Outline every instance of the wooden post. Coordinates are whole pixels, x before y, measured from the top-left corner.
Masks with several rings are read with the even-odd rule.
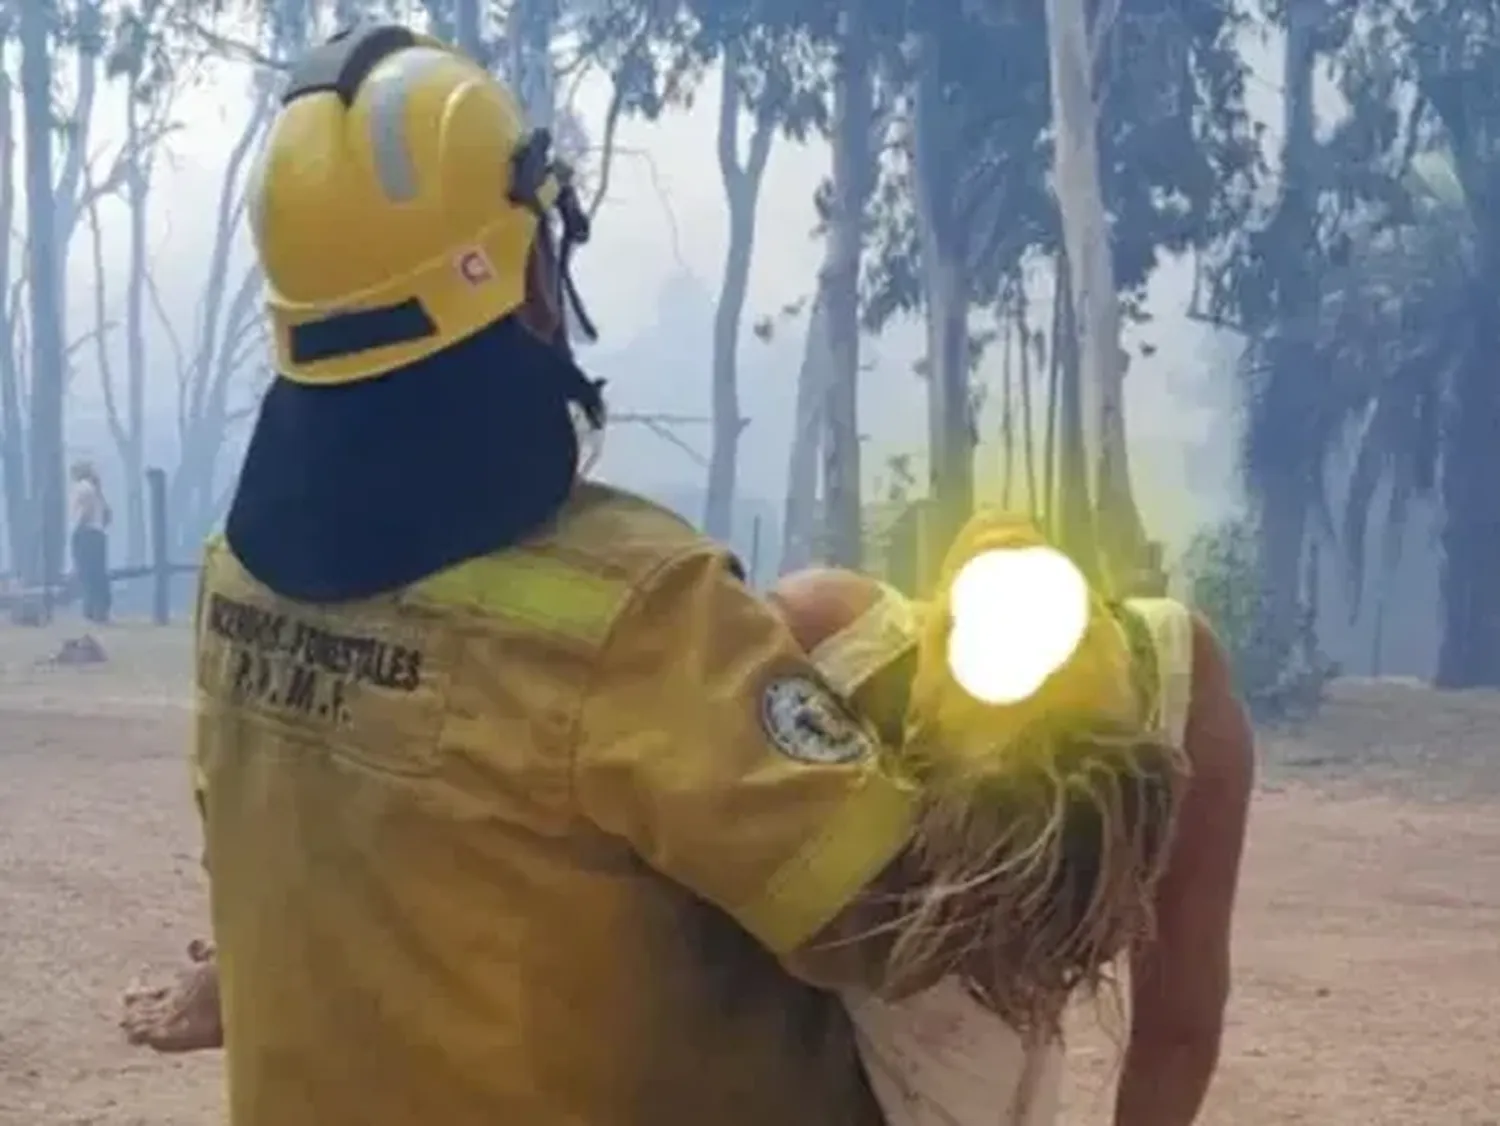
[[[145,472],[148,494],[148,512],[153,582],[153,622],[158,625],[167,625],[170,618],[171,574],[168,549],[166,499],[166,474],[161,468],[150,468]]]

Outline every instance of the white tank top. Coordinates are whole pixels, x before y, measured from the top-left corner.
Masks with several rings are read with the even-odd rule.
[[[863,996],[846,995],[861,1057],[889,1126],[1053,1126],[1058,1115],[1064,1054],[1061,1042],[1026,1043],[1019,1034],[971,999],[956,979],[948,979],[923,993],[894,1004]],[[848,695],[918,637],[919,610],[900,593],[887,587],[875,607],[812,651],[812,659],[833,688]],[[1132,600],[1129,605],[1148,626],[1157,658],[1161,734],[1176,746],[1182,746],[1190,700],[1192,656],[1192,621],[1184,606],[1166,599]]]
[[[105,525],[105,505],[102,494],[99,489],[93,482],[85,480],[73,482],[72,487],[71,501],[73,524],[75,528],[102,529]]]

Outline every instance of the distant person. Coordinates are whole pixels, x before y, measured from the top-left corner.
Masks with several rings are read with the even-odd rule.
[[[108,530],[111,520],[111,510],[105,499],[98,474],[91,463],[80,460],[71,467],[71,551],[74,574],[80,590],[83,616],[90,622],[100,624],[108,622],[111,612],[111,592],[108,568]]]

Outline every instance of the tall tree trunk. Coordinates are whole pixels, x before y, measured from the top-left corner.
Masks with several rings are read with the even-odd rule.
[[[1015,353],[1017,332],[1013,311],[1007,309],[1001,317],[1001,432],[1000,469],[1001,489],[1000,506],[1006,510],[1012,510],[1016,476],[1016,391],[1015,387],[1016,373]]]
[[[1060,537],[1061,528],[1059,514],[1059,429],[1064,333],[1070,333],[1066,317],[1067,291],[1065,253],[1059,253],[1053,264],[1053,289],[1047,357],[1047,381],[1042,460],[1043,473],[1040,508],[1050,535],[1054,538]]]
[[[525,110],[532,127],[552,129],[556,115],[556,80],[550,50],[558,19],[558,0],[516,0],[510,9],[506,37],[510,48],[509,78]]]
[[[970,394],[970,356],[968,326],[969,292],[962,264],[938,250],[926,268],[927,309],[926,322],[931,385],[929,389],[929,438],[931,445],[932,496],[936,499],[933,552],[940,556],[974,508],[972,400]]]
[[[737,484],[738,443],[745,423],[740,413],[737,379],[738,346],[753,250],[759,193],[774,133],[770,114],[758,111],[745,157],[740,156],[739,131],[742,103],[739,52],[731,47],[723,59],[717,157],[727,202],[729,235],[721,287],[714,318],[711,408],[713,437],[708,475],[704,523],[707,534],[726,543],[732,538]]]
[[[1310,259],[1300,249],[1313,244],[1316,238],[1315,185],[1317,150],[1313,88],[1317,35],[1325,14],[1325,0],[1289,0],[1284,48],[1284,104],[1281,191],[1271,225],[1277,250],[1275,356],[1263,393],[1279,432],[1274,450],[1265,451],[1255,481],[1261,578],[1266,596],[1266,642],[1274,653],[1289,653],[1296,639],[1302,596],[1302,564],[1315,480],[1309,480],[1324,451],[1311,447],[1302,427],[1312,408],[1312,375],[1317,369],[1305,331],[1299,327],[1317,298],[1319,282]]]
[[[1076,316],[1070,287],[1063,286],[1056,339],[1058,383],[1057,402],[1057,508],[1051,529],[1057,541],[1082,567],[1095,568],[1099,557],[1095,516],[1090,497],[1086,440],[1084,380],[1079,353],[1079,334],[1075,326]],[[1068,270],[1065,254],[1058,265],[1060,271]]]
[[[830,360],[824,478],[828,562],[855,570],[862,564],[863,544],[858,403],[860,344],[858,293],[865,209],[873,186],[873,93],[869,38],[861,0],[847,0],[841,19],[840,50],[834,90],[834,131],[832,143],[833,214],[831,218],[828,258],[823,275]]]
[[[1442,482],[1445,517],[1441,535],[1442,555],[1440,575],[1443,622],[1436,681],[1443,688],[1500,687],[1500,534],[1500,510],[1494,499],[1495,483],[1500,477],[1500,381],[1495,378],[1494,350],[1482,349],[1457,373]],[[1473,317],[1479,326],[1495,326],[1499,314],[1494,290],[1488,285],[1475,288]],[[1500,334],[1492,331],[1494,348],[1500,349]],[[1500,271],[1486,270],[1489,278],[1500,278]]]
[[[1036,458],[1036,443],[1032,381],[1034,340],[1030,324],[1030,309],[1023,276],[1019,281],[1016,316],[1018,333],[1020,338],[1020,365],[1019,369],[1021,422],[1023,449],[1022,453],[1027,491],[1027,512],[1034,520],[1043,505],[1039,497]]]
[[[818,466],[827,431],[824,415],[828,405],[829,359],[826,304],[823,292],[824,284],[821,280],[809,316],[803,356],[798,375],[794,427],[789,452],[787,487],[783,512],[782,551],[779,573],[784,574],[806,567],[812,563],[820,547],[818,542],[819,484]]]
[[[3,476],[4,509],[9,566],[18,571],[26,570],[31,535],[28,478],[26,460],[29,425],[22,405],[21,368],[16,352],[16,338],[9,299],[12,288],[13,243],[9,241],[0,250],[0,330],[5,334],[0,341],[0,472]],[[14,84],[0,59],[0,231],[14,231],[16,143],[13,103]]]
[[[52,58],[49,30],[51,6],[40,2],[20,4],[21,76],[25,126],[31,364],[30,476],[34,486],[31,525],[36,532],[25,573],[33,580],[56,581],[64,567],[65,492],[64,487],[64,414],[65,362],[62,319],[61,262],[53,181]]]
[[[127,558],[134,564],[144,563],[146,553],[146,526],[144,466],[146,358],[145,333],[145,307],[149,254],[147,225],[150,179],[147,167],[152,155],[144,150],[139,117],[139,101],[133,96],[126,99],[128,163],[124,190],[129,211],[129,238],[125,320],[127,398],[124,445],[121,451],[125,481]]]
[[[73,54],[73,81],[74,94],[68,122],[67,140],[60,155],[54,151],[52,164],[57,169],[52,194],[54,202],[54,233],[58,261],[59,292],[66,294],[68,253],[83,214],[86,192],[85,183],[92,151],[93,110],[99,86],[99,58],[104,46],[105,20],[101,0],[87,0],[76,5]],[[61,339],[67,340],[65,307],[61,321]]]
[[[178,423],[179,459],[169,482],[168,508],[176,547],[195,553],[217,514],[212,512],[216,466],[226,440],[228,397],[243,336],[249,327],[246,317],[258,317],[257,303],[262,279],[257,267],[236,278],[231,269],[234,241],[247,206],[246,173],[262,140],[272,103],[266,96],[256,102],[227,158],[215,207],[215,229],[207,255],[206,281],[188,366],[189,373],[179,396]],[[296,10],[284,12],[281,25],[290,36],[306,25],[295,20]],[[289,39],[276,43],[277,49],[292,52],[302,44],[300,40]]]
[[[1075,315],[1087,465],[1087,484],[1096,507],[1096,534],[1109,574],[1132,577],[1140,565],[1144,540],[1131,489],[1123,412],[1124,355],[1120,345],[1120,318],[1108,224],[1099,169],[1096,96],[1092,80],[1094,50],[1084,0],[1046,0],[1055,150],[1055,179],[1070,272],[1070,291]]]
[[[1500,179],[1500,157],[1494,146],[1494,123],[1500,112],[1493,75],[1481,62],[1465,65],[1444,55],[1433,72],[1421,75],[1421,89],[1445,128],[1451,145],[1455,169],[1476,232],[1477,262],[1461,318],[1470,328],[1472,343],[1453,379],[1444,423],[1441,480],[1443,511],[1440,575],[1443,626],[1435,681],[1443,688],[1500,687],[1500,509],[1493,496],[1500,469],[1500,379],[1496,379],[1496,357],[1500,343],[1500,217],[1495,206]]]
[[[486,50],[482,37],[480,0],[457,0],[454,4],[454,38],[459,49],[481,65],[487,65]]]
[[[935,39],[929,36],[921,47],[913,136],[919,244],[924,287],[927,342],[930,495],[935,504],[930,510],[931,557],[940,557],[973,509],[973,438],[968,319],[970,292],[964,238],[952,212],[952,177],[948,173],[956,155],[952,152],[951,115],[944,103],[942,60]]]

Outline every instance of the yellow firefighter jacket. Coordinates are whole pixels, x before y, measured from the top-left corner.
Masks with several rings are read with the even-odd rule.
[[[522,548],[471,561],[386,598],[335,606],[290,603],[257,583],[222,543],[208,549],[197,614],[195,777],[204,814],[214,930],[221,964],[231,1126],[873,1126],[878,1120],[837,998],[792,979],[775,958],[804,944],[901,850],[911,830],[910,796],[879,770],[874,740],[823,685],[784,627],[734,575],[730,559],[669,513],[623,493],[585,484],[549,532]]]

